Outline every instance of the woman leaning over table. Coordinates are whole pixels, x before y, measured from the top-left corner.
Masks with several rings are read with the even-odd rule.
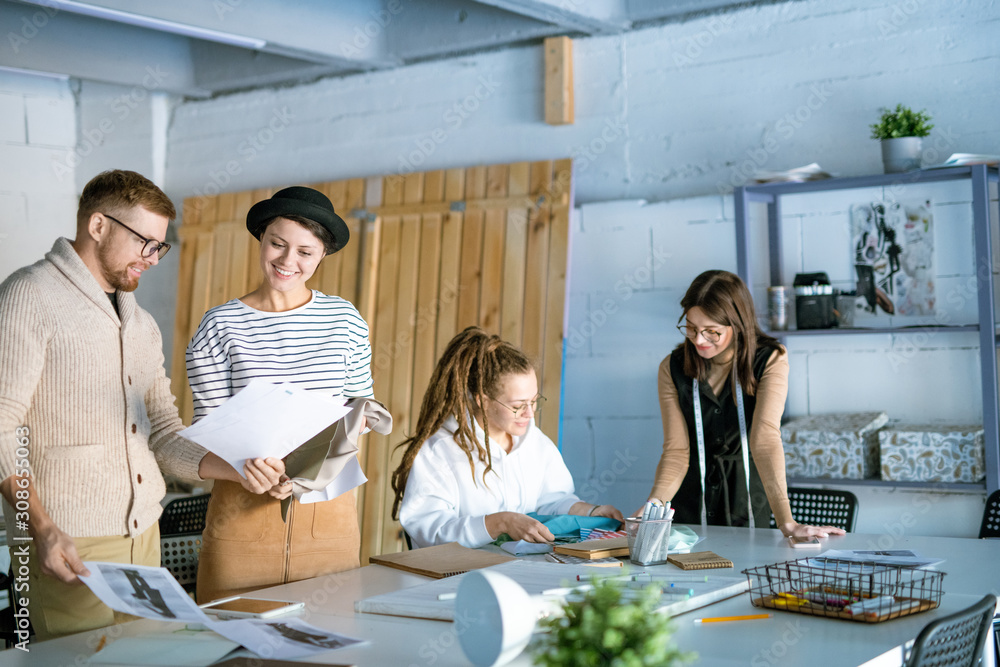
[[[247,230],[261,242],[259,259],[263,280],[255,291],[207,311],[187,350],[187,371],[194,399],[195,422],[255,379],[346,397],[373,397],[368,326],[353,305],[339,297],[326,295],[305,286],[324,257],[346,246],[350,232],[325,195],[309,187],[289,187],[254,205],[247,215]],[[282,519],[280,499],[291,495],[291,483],[286,479],[267,494],[255,497],[233,482],[216,482],[209,505],[198,569],[197,592],[199,603],[264,587],[359,567],[360,534],[352,491],[323,502],[303,504],[292,498],[286,522]]]
[[[391,478],[395,497],[391,516],[398,519],[417,548],[455,541],[473,549],[489,543],[505,532],[513,539],[549,543],[555,538],[545,525],[526,514],[570,514],[623,519],[621,512],[609,505],[594,505],[581,501],[574,493],[573,480],[556,446],[534,423],[535,410],[544,398],[539,393],[533,364],[520,349],[477,327],[469,327],[453,338],[435,368],[422,403],[415,434],[399,445],[405,448],[403,459]]]
[[[671,501],[677,523],[699,524],[704,519],[709,525],[768,527],[771,511],[783,535],[802,537],[845,533],[837,527],[800,525],[793,520],[788,500],[780,426],[788,385],[788,354],[778,341],[759,329],[750,292],[738,275],[714,269],[697,276],[681,300],[682,321],[678,328],[686,338],[660,365],[658,381],[664,436],[663,450],[649,500]],[[702,421],[703,442],[699,445],[697,421]],[[745,428],[740,427],[742,411]]]

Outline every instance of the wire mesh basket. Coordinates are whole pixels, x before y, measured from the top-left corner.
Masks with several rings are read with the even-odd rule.
[[[933,609],[939,606],[943,592],[944,572],[884,565],[867,562],[828,561],[820,562],[810,559],[800,559],[742,570],[749,580],[751,601],[754,606],[869,623],[880,622]]]

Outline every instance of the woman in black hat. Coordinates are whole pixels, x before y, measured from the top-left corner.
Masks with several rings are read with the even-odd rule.
[[[311,188],[289,187],[254,205],[247,215],[247,229],[261,242],[259,262],[263,279],[257,290],[207,311],[187,350],[187,372],[194,399],[195,422],[255,379],[349,398],[374,396],[370,368],[371,351],[366,323],[351,302],[307,288],[306,283],[325,256],[336,252],[347,244],[350,232],[326,196]],[[284,521],[279,500],[292,492],[288,481],[257,497],[244,491],[239,484],[222,482],[214,486],[206,520],[198,574],[197,593],[200,602],[287,582],[359,567],[360,534],[353,495],[350,491],[330,501],[302,504],[293,498]]]

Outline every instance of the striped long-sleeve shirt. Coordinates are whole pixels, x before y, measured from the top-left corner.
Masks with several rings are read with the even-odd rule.
[[[255,379],[278,384],[293,384],[298,387],[344,397],[374,397],[370,370],[371,354],[367,324],[351,303],[339,297],[326,295],[314,290],[312,299],[302,307],[282,312],[267,312],[254,309],[235,299],[211,309],[204,315],[199,327],[188,347],[186,356],[188,380],[192,389],[194,404],[194,421],[198,420]]]

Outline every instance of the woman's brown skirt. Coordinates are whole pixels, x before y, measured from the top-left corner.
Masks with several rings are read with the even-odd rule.
[[[239,483],[216,480],[208,508],[197,576],[197,599],[199,604],[237,594],[359,567],[360,533],[353,491],[328,501],[304,504],[292,499],[286,523],[281,516],[280,501],[266,494],[256,495],[246,491]]]

